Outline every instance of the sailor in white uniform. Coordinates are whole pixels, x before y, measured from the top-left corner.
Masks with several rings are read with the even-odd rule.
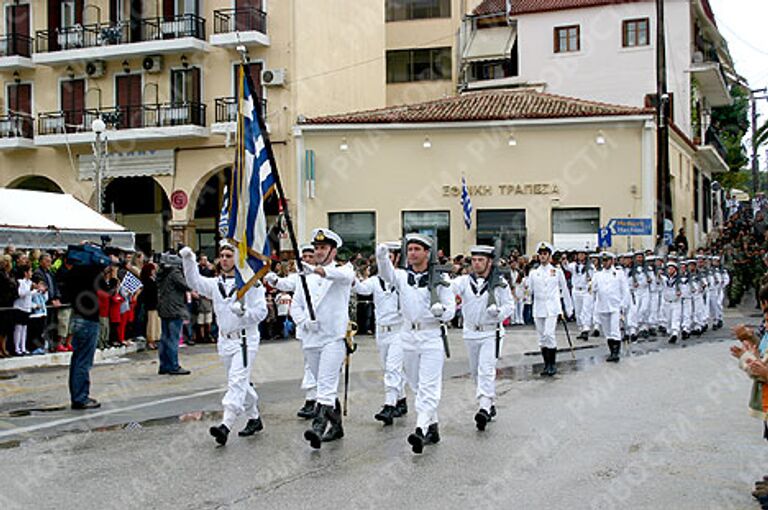
[[[621,311],[628,301],[629,290],[628,281],[622,269],[614,267],[615,255],[609,252],[603,252],[602,257],[603,269],[595,275],[592,284],[595,295],[595,308],[602,331],[606,338],[610,353],[606,361],[611,362],[618,362],[620,357],[621,340],[620,321]]]

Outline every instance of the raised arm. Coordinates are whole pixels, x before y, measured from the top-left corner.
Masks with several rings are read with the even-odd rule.
[[[182,259],[184,278],[188,287],[203,296],[209,299],[213,299],[213,295],[216,288],[215,279],[203,277],[199,274],[195,253],[188,247],[184,247],[179,253]]]
[[[379,244],[376,249],[376,259],[380,277],[387,283],[394,286],[397,284],[396,279],[396,274],[395,269],[389,257],[389,250],[385,244]]]

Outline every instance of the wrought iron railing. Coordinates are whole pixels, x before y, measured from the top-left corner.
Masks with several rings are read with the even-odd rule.
[[[214,10],[214,34],[230,33],[237,31],[256,31],[265,34],[267,33],[267,14],[262,10],[253,7],[249,8],[229,9]]]
[[[11,138],[23,138],[32,139],[34,135],[34,122],[32,116],[26,113],[12,112],[4,115],[0,115],[0,139]]]
[[[32,51],[32,38],[28,36],[19,34],[10,34],[8,35],[0,36],[0,57],[17,56],[30,58]]]
[[[215,122],[219,123],[226,122],[237,122],[237,99],[234,97],[222,97],[215,99]],[[260,99],[262,115],[265,115],[267,106],[267,99]]]

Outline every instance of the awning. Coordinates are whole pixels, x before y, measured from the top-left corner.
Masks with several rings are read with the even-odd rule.
[[[147,177],[173,175],[175,168],[175,155],[173,150],[146,150],[148,151],[120,152],[112,152],[107,155],[103,178],[132,177]],[[95,172],[95,157],[91,154],[78,155],[79,175],[79,180],[93,180]]]
[[[465,62],[474,62],[507,59],[511,57],[511,50],[515,43],[517,35],[515,27],[506,26],[504,27],[497,27],[474,30],[464,51],[463,58]]]
[[[78,244],[85,241],[101,244],[101,236],[110,236],[111,245],[127,251],[134,251],[134,233],[128,231],[122,226],[104,217],[71,195],[33,191],[0,188],[0,244],[5,245],[11,244],[20,248],[66,249],[69,244]]]

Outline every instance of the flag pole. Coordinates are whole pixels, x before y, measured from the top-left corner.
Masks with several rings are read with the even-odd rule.
[[[256,105],[257,121],[263,137],[269,161],[272,168],[275,184],[283,210],[290,241],[296,257],[296,265],[300,279],[310,320],[316,320],[315,312],[304,272],[304,266],[301,259],[301,255],[297,241],[285,194],[267,130],[265,121],[263,116],[262,105],[260,96]],[[245,64],[247,63],[246,50],[245,46],[241,45],[236,48],[241,56],[241,61],[240,65],[243,71],[244,76],[248,83],[249,89],[255,92],[249,76],[245,71]]]

